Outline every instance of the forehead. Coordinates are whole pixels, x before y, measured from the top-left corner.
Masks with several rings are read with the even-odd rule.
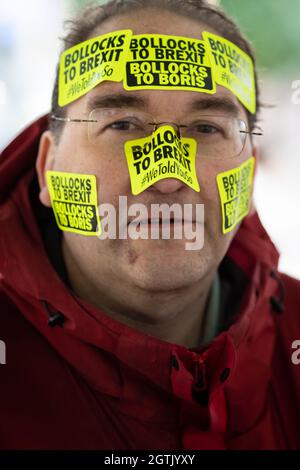
[[[114,31],[124,29],[131,29],[134,35],[143,34],[160,34],[186,37],[196,39],[202,39],[202,32],[207,30],[218,35],[218,32],[199,20],[177,14],[177,13],[151,8],[135,11],[111,18],[102,23],[100,27],[91,32],[90,37],[94,37]],[[122,83],[103,82],[70,106],[88,112],[88,105],[90,98],[96,95],[103,95],[121,92],[130,95],[134,94],[145,98],[145,102],[149,103],[148,110],[154,112],[159,108],[163,108],[167,114],[169,109],[175,111],[174,106],[174,93],[176,96],[176,103],[175,107],[184,109],[189,107],[193,99],[202,100],[214,99],[215,96],[231,101],[239,108],[241,117],[246,118],[246,113],[244,108],[230,90],[218,85],[215,94],[211,95],[201,92],[197,92],[177,90],[138,90],[134,91],[124,90]]]
[[[202,31],[208,30],[204,23],[189,17],[182,16],[172,12],[150,8],[148,8],[125,14],[107,20],[95,31],[99,34],[104,34],[113,30],[129,28],[133,30],[133,34],[162,34],[180,36],[184,36],[197,39],[201,39]],[[211,28],[210,31],[214,32]]]

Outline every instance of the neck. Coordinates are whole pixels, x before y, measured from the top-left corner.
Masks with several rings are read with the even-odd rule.
[[[88,272],[82,269],[68,248],[67,244],[63,242],[63,254],[71,287],[77,296],[87,301],[96,307],[104,311],[108,316],[137,330],[168,342],[183,345],[187,347],[195,347],[200,346],[203,329],[203,318],[212,281],[212,276],[203,279],[195,284],[171,290],[161,291],[151,291],[140,288],[121,279],[104,276],[100,279],[97,275],[97,283]]]

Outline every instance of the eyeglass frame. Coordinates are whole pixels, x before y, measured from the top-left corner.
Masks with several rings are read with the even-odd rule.
[[[98,120],[88,119],[71,118],[67,117],[61,117],[53,115],[52,114],[49,118],[57,121],[66,122],[99,122]],[[188,127],[187,125],[183,125],[172,122],[166,121],[162,121],[164,122],[150,122],[146,124],[150,125],[154,126],[154,127],[153,131],[157,130],[158,127],[162,125],[169,124],[170,124],[177,127],[178,131],[179,137],[181,137],[180,132],[180,128],[184,127]],[[240,130],[239,131],[239,132],[244,134],[262,136],[263,134],[261,128],[259,132]],[[94,110],[93,110],[89,113],[91,114]]]

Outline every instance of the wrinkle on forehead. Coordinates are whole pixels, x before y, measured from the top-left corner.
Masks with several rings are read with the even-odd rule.
[[[121,29],[132,29],[134,35],[143,34],[162,34],[167,35],[182,36],[195,39],[202,39],[202,31],[207,31],[218,34],[216,30],[195,19],[188,16],[184,16],[180,15],[175,12],[171,12],[163,9],[161,10],[153,8],[145,8],[130,13],[125,13],[119,16],[107,19],[96,29],[90,37],[104,34]]]

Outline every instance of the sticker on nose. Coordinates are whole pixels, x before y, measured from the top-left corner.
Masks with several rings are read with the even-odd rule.
[[[173,127],[164,125],[160,127],[150,136],[143,138],[125,142],[125,152],[130,176],[132,193],[138,195],[152,185],[161,180],[167,178],[175,178],[181,181],[199,193],[200,188],[196,173],[195,165],[195,161],[197,149],[197,141],[191,138],[179,138],[176,133]]]
[[[46,171],[47,184],[53,210],[56,220],[58,226],[61,230],[91,236],[97,236],[101,235],[101,227],[98,209],[97,196],[96,179],[95,175],[89,175],[56,171]]]
[[[224,234],[233,230],[238,223],[249,213],[252,192],[254,167],[255,161],[254,157],[251,157],[240,166],[224,172],[217,175],[217,181],[222,211],[222,230]]]

